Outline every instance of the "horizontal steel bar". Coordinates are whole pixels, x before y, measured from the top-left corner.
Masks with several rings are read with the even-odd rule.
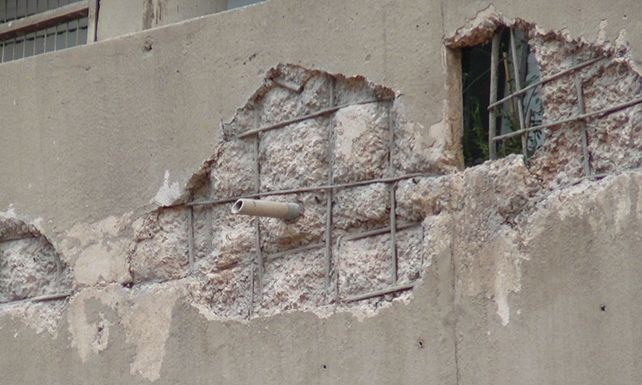
[[[353,302],[372,298],[400,291],[410,290],[410,289],[414,288],[415,284],[411,282],[410,284],[400,285],[368,293],[360,295],[353,296],[343,299],[343,302]]]
[[[36,238],[36,235],[32,234],[28,233],[30,234],[24,234],[8,236],[0,236],[0,243],[28,239]]]
[[[0,304],[11,304],[29,302],[41,302],[53,300],[63,299],[69,297],[74,293],[68,292],[64,293],[61,293],[46,295],[18,300],[11,301],[5,302]]]
[[[287,255],[305,251],[312,250],[324,247],[326,243],[315,243],[317,244],[312,244],[284,251],[271,254],[264,254],[264,259],[267,261],[278,259]]]
[[[588,113],[578,115],[565,119],[540,125],[527,128],[523,130],[516,131],[495,137],[494,140],[495,142],[517,136],[530,132],[535,131],[554,126],[576,121],[582,120],[586,121],[596,116],[601,117],[608,115],[633,106],[642,103],[642,97],[628,102],[623,103],[600,110]]]
[[[487,109],[490,110],[502,104],[511,99],[524,94],[530,90],[538,86],[549,82],[557,79],[567,74],[575,71],[597,62],[608,58],[603,57],[599,57],[581,63],[571,67],[567,69],[545,78],[505,97],[504,98],[490,104]]]
[[[338,110],[352,106],[374,103],[392,100],[394,97],[383,97],[385,98],[372,99],[350,104],[327,108],[310,114],[294,118],[277,123],[271,125],[249,130],[236,136],[235,139],[239,139],[274,129],[281,128],[285,126],[321,116],[338,111]]]
[[[63,22],[89,16],[89,0],[84,1],[76,2],[30,16],[0,24],[0,40],[6,40],[14,37],[20,34],[30,33],[34,31],[51,27]]]
[[[272,81],[273,82],[279,86],[283,88],[285,88],[296,93],[300,93],[303,88],[303,85],[300,85],[294,82],[283,79],[277,78],[273,78]]]
[[[234,202],[240,199],[252,198],[299,193],[339,189],[359,186],[377,183],[389,183],[417,177],[434,177],[438,176],[434,174],[418,173],[413,173],[395,177],[384,178],[362,181],[333,185],[314,186],[287,190],[272,191],[246,195],[237,197],[222,198],[216,200],[189,202],[184,204],[185,206],[212,205]]]
[[[389,226],[387,227],[373,230],[359,233],[352,235],[342,237],[342,241],[351,241],[377,235],[388,233],[391,231],[391,227]],[[400,224],[396,226],[396,230],[399,231],[414,227],[420,226],[422,222],[413,222],[411,223],[406,223]]]

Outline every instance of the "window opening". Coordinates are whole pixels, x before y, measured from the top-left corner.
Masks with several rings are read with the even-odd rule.
[[[0,63],[11,61],[48,52],[69,48],[95,41],[98,0],[0,0]]]
[[[266,0],[228,0],[227,3],[227,9],[229,10],[246,6],[258,3],[268,1]]]
[[[462,95],[464,115],[463,119],[464,133],[462,142],[463,146],[465,165],[469,167],[482,163],[487,160],[512,154],[523,154],[526,158],[542,145],[542,134],[540,130],[528,132],[520,136],[513,136],[500,141],[493,138],[542,124],[543,107],[539,97],[539,89],[532,87],[516,96],[516,93],[539,81],[540,76],[535,58],[529,47],[526,33],[517,28],[505,28],[496,32],[493,38],[475,46],[463,48],[461,57],[462,73]]]

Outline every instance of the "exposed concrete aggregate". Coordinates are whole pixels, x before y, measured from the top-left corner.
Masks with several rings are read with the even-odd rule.
[[[369,185],[343,189],[339,191],[334,195],[333,215],[333,222],[336,228],[352,232],[385,227],[389,219],[390,205],[390,194],[388,185],[383,183],[374,183]]]
[[[308,120],[279,129],[266,132],[261,137],[260,162],[261,188],[266,191],[282,190],[314,185],[327,184],[329,168],[328,153],[328,119],[317,118]],[[285,163],[283,159],[289,159]]]
[[[224,198],[244,195],[249,193],[256,192],[256,162],[254,156],[254,145],[251,140],[236,140],[224,142],[221,144],[217,151],[215,159],[217,166],[211,168],[210,175],[210,180],[212,188],[212,198]]]
[[[55,251],[45,239],[31,238],[0,243],[0,302],[5,302],[23,299],[48,294],[54,294],[60,291],[58,283],[57,264]]]
[[[295,220],[290,222],[286,222],[282,220],[273,218],[260,218],[259,221],[261,225],[262,250],[267,253],[273,253],[290,249],[297,247],[319,242],[325,233],[326,215],[326,194],[322,193],[306,193],[302,194],[292,194],[275,196],[266,198],[266,200],[281,202],[299,202],[303,204],[304,210],[302,216]]]
[[[130,262],[132,274],[135,283],[147,281],[162,281],[181,278],[187,275],[188,271],[187,217],[187,208],[172,208],[159,210],[149,215],[143,228],[139,229],[136,237],[137,241],[135,248],[132,252]]]
[[[212,270],[212,261],[217,269],[224,269],[235,265],[241,261],[247,261],[256,255],[255,221],[258,219],[232,215],[229,205],[212,206],[212,219],[215,226],[212,237],[212,253],[200,261],[199,260],[198,269],[204,272],[208,272]]]
[[[337,257],[338,261],[337,265],[339,293],[343,297],[366,293],[383,289],[392,285],[390,238],[389,234],[360,239],[352,241],[343,241],[340,248],[340,253]]]
[[[62,293],[70,291],[72,284],[68,267],[61,261],[60,257],[52,245],[34,226],[17,219],[0,219],[0,303],[14,301],[46,295]]]
[[[264,278],[264,284],[261,302],[254,308],[257,315],[267,315],[290,310],[312,310],[326,306],[330,303],[330,296],[325,287],[325,275],[324,250],[315,250],[317,251],[295,253],[266,263]]]
[[[387,110],[384,106],[372,104],[347,107],[335,113],[335,130],[333,175],[335,182],[341,183],[379,178],[383,177],[388,166],[389,142],[390,132],[389,134]]]

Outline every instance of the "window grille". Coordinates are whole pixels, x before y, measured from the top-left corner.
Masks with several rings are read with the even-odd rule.
[[[0,0],[0,63],[7,62],[40,54],[73,47],[95,41],[97,16],[98,0]]]

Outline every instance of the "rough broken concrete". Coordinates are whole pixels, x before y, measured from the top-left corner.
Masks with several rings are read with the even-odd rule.
[[[60,256],[49,241],[34,226],[17,219],[0,217],[0,303],[8,302],[64,293],[68,293],[72,287],[73,283],[70,278],[68,266],[62,262]]]

